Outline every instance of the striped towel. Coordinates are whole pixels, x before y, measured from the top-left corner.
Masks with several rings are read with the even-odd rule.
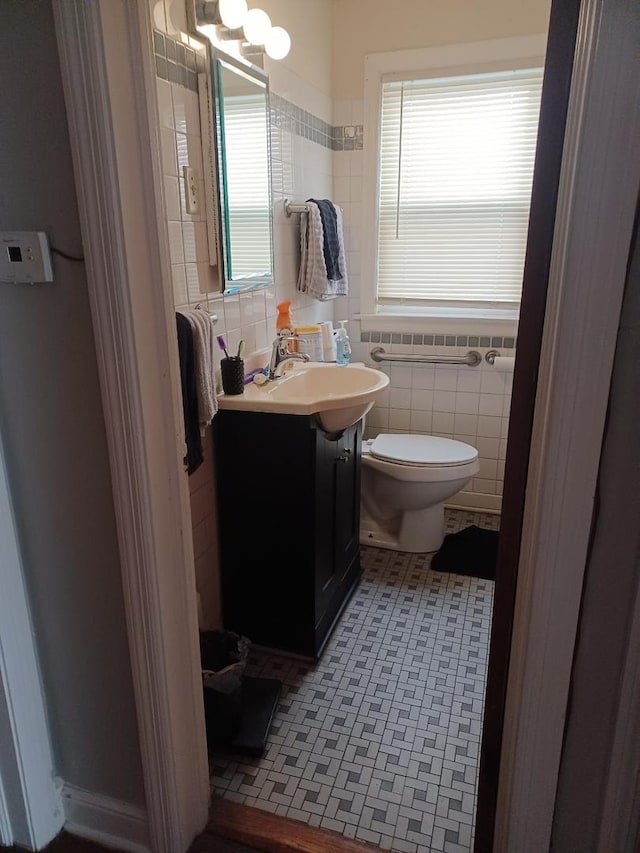
[[[201,433],[212,420],[217,411],[217,401],[215,389],[214,370],[214,342],[213,325],[209,316],[206,312],[195,309],[180,311],[189,322],[192,330],[195,355],[194,362],[194,368],[198,403],[199,421]]]
[[[341,209],[326,200],[322,200],[323,207],[330,203],[335,219],[335,230],[332,225],[333,217],[329,213],[329,226],[325,229],[319,204],[314,201],[307,201],[307,211],[300,214],[300,241],[301,257],[297,288],[301,292],[306,293],[322,302],[341,296],[348,296],[348,282],[344,247],[342,214]],[[325,234],[327,234],[327,257],[325,253]]]

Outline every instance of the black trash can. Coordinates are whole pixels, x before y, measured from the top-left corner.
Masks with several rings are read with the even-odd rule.
[[[232,632],[218,631],[206,631],[200,633],[200,648],[203,682],[204,704],[208,747],[210,751],[228,746],[238,734],[242,720],[242,678],[247,660],[250,643],[246,638]]]

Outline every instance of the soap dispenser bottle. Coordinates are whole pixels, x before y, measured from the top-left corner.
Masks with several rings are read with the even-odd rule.
[[[349,364],[351,357],[351,347],[345,326],[348,321],[344,320],[339,322],[340,328],[335,332],[336,348],[336,363],[341,366]]]

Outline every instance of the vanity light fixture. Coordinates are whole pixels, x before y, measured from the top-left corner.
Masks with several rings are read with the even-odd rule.
[[[193,0],[193,16],[196,29],[220,48],[224,42],[237,42],[241,54],[248,56],[256,53],[256,49],[268,55],[271,59],[278,60],[285,58],[288,54],[291,46],[291,40],[287,31],[281,26],[272,26],[269,16],[264,10],[257,8],[248,9],[246,0]]]
[[[222,24],[230,30],[236,30],[243,26],[248,10],[247,4],[246,0],[219,0],[218,5],[218,13]]]
[[[246,40],[252,45],[259,46],[264,45],[272,27],[270,18],[266,12],[258,8],[252,8],[247,14],[243,24],[243,29]]]
[[[279,26],[275,26],[271,28],[265,42],[265,49],[267,54],[271,59],[278,60],[285,58],[289,53],[291,45],[291,39],[287,31],[283,28]]]

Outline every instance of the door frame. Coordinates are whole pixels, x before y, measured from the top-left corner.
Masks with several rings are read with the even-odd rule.
[[[534,853],[549,849],[586,563],[588,554],[615,349],[640,184],[640,122],[637,110],[640,91],[637,45],[640,34],[640,12],[634,0],[583,0],[580,9],[545,307],[533,293],[533,327],[525,330],[523,360],[517,356],[512,409],[526,400],[522,392],[536,393],[532,428],[527,412],[518,412],[514,434],[510,431],[507,459],[513,449],[515,465],[506,471],[503,522],[496,585],[496,606],[500,611],[493,624],[487,690],[487,708],[492,716],[484,729],[476,849]],[[533,288],[543,292],[544,270],[533,265]],[[530,454],[517,453],[530,436]],[[628,774],[621,761],[615,771]]]
[[[185,850],[206,821],[209,791],[197,643],[197,612],[187,484],[183,473],[177,352],[169,271],[168,235],[163,215],[149,3],[145,0],[53,0],[69,122],[117,515],[126,611],[152,850],[164,853]],[[640,140],[640,130],[629,114],[620,115],[625,93],[611,86],[630,49],[621,30],[623,13],[633,15],[632,0],[584,0],[572,87],[570,117],[545,326],[514,623],[513,650],[506,697],[508,712],[501,758],[495,849],[524,851],[548,849],[586,547],[593,506],[593,493],[624,277],[621,257],[634,220],[629,199],[637,190],[636,175],[615,167]],[[598,266],[597,249],[611,248],[603,239],[613,240],[617,251],[614,269]],[[576,393],[561,393],[567,369],[575,372]],[[543,826],[532,838],[525,835],[535,817]],[[600,172],[603,146],[608,146],[610,167]],[[594,186],[601,191],[600,204],[594,204]],[[603,305],[603,279],[610,290]],[[599,346],[595,365],[587,358]],[[22,731],[16,740],[24,745],[28,736]],[[559,562],[572,570],[558,572]]]
[[[0,430],[0,590],[0,719],[0,846],[16,844],[38,850],[52,839],[62,827],[64,818],[60,791],[54,780],[54,765],[43,692],[41,684],[21,557]]]
[[[188,485],[184,470],[184,438],[175,319],[167,231],[162,196],[155,190],[162,185],[158,117],[149,0],[52,0],[65,97],[110,462],[145,795],[150,849],[157,853],[185,851],[207,822],[210,793],[198,637],[197,605]]]

